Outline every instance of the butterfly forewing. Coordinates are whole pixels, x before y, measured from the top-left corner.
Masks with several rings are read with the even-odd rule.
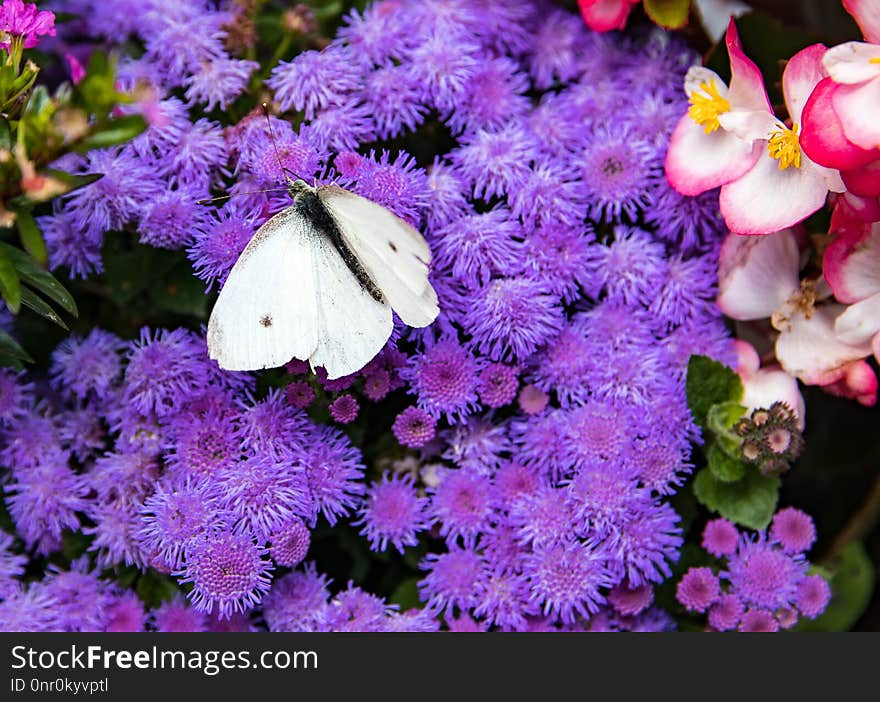
[[[315,233],[292,207],[269,219],[255,234],[231,271],[212,312],[208,328],[209,355],[227,370],[253,370],[280,366],[293,358],[308,359],[318,346],[318,296],[315,283],[315,265],[312,259]]]
[[[346,243],[357,257],[393,309],[408,326],[423,327],[433,322],[438,313],[437,298],[428,280],[428,265],[431,259],[430,250],[422,236],[413,227],[378,204],[336,186],[323,186],[318,188],[318,195],[339,226]]]

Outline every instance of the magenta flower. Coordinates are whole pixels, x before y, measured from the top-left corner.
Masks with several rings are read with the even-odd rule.
[[[34,48],[39,42],[38,36],[56,36],[55,14],[50,11],[39,11],[36,5],[31,3],[25,3],[21,0],[4,0],[0,10],[0,46],[8,49],[11,42],[10,37],[23,37],[23,48]]]

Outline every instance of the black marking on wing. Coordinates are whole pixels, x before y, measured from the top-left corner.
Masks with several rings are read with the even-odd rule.
[[[330,241],[343,260],[347,267],[357,279],[363,288],[377,301],[381,303],[385,302],[384,297],[376,284],[367,272],[352,250],[348,246],[344,240],[336,220],[314,192],[305,191],[297,194],[294,207],[299,214],[308,219],[319,233]]]
[[[270,315],[266,314],[258,321],[265,329],[272,326],[273,321]]]

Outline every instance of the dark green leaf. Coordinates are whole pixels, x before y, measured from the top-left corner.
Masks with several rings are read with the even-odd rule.
[[[685,26],[687,23],[690,7],[690,0],[644,0],[643,4],[646,12],[651,19],[657,24],[668,29],[678,29]]]
[[[725,483],[716,479],[709,468],[703,469],[697,474],[693,488],[697,499],[707,508],[736,523],[752,529],[761,530],[767,527],[776,508],[780,483],[778,478],[763,477],[757,469],[749,467],[744,478],[734,483]]]
[[[110,121],[105,127],[86,137],[77,144],[76,150],[82,152],[97,148],[104,148],[126,142],[143,132],[147,125],[142,115],[127,115]]]
[[[707,460],[709,469],[713,477],[723,483],[732,483],[740,480],[745,476],[747,469],[747,465],[741,460],[729,455],[715,442],[713,442],[707,453]]]
[[[797,629],[803,631],[848,631],[855,624],[870,602],[874,587],[875,576],[874,567],[862,544],[857,542],[848,545],[842,552],[836,563],[832,564],[834,573],[830,581],[832,596],[826,611],[815,620],[801,619]]]
[[[735,402],[723,402],[711,406],[707,414],[707,426],[715,435],[720,446],[728,456],[734,459],[739,459],[741,455],[742,438],[732,428],[747,409]]]
[[[56,169],[46,169],[45,173],[68,186],[65,194],[76,190],[92,183],[103,177],[103,174],[96,173],[92,174],[72,174]]]
[[[390,602],[400,605],[400,611],[405,611],[409,609],[421,607],[417,585],[420,578],[414,577],[402,581],[395,589],[389,598]]]
[[[41,266],[47,262],[47,252],[46,245],[41,232],[32,214],[26,210],[16,210],[16,221],[20,238],[25,249]]]
[[[207,313],[207,298],[205,292],[205,283],[193,275],[192,268],[188,262],[183,262],[173,268],[165,280],[152,291],[152,298],[157,307],[174,313],[203,319]]]
[[[21,250],[0,242],[0,253],[5,254],[13,263],[24,282],[42,293],[58,304],[67,312],[75,317],[79,315],[76,303],[73,297],[66,289],[52,274],[41,268]]]
[[[21,303],[21,288],[19,280],[19,276],[10,258],[4,251],[0,250],[0,292],[8,307],[13,314],[18,314]]]
[[[739,376],[730,368],[706,356],[698,355],[692,355],[689,360],[686,383],[687,402],[696,422],[702,426],[706,426],[708,412],[712,405],[727,402],[739,402],[743,395],[743,387]]]
[[[17,360],[21,360],[29,362],[34,362],[30,356],[9,333],[0,328],[0,354]]]
[[[118,251],[106,246],[103,255],[106,279],[109,284],[113,301],[120,306],[126,305],[146,290],[157,280],[162,280],[167,273],[181,262],[182,256],[176,252],[171,252],[146,246],[137,245],[133,250]]]
[[[12,147],[12,136],[10,126],[8,120],[4,117],[0,117],[0,149],[11,151]]]
[[[25,306],[66,330],[69,329],[63,320],[48,303],[43,300],[27,287],[21,287],[21,303]]]

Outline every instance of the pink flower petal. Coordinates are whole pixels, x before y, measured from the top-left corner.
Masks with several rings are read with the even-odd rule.
[[[855,345],[869,344],[875,335],[880,332],[880,292],[859,302],[851,305],[836,319],[834,329],[839,339],[845,343]]]
[[[776,131],[785,126],[771,113],[763,110],[755,111],[732,111],[720,114],[718,118],[720,124],[723,129],[750,143],[758,139],[766,140]]]
[[[686,113],[680,120],[671,137],[665,165],[667,178],[672,186],[682,194],[693,196],[737,179],[752,168],[762,152],[760,145],[744,141],[722,129],[706,134],[703,127],[692,120]]]
[[[736,370],[743,381],[757,373],[760,367],[760,358],[754,346],[748,342],[740,339],[734,339],[734,346],[737,355]]]
[[[688,69],[685,77],[684,88],[686,95],[690,98],[695,92],[703,95],[707,93],[700,87],[704,84],[709,84],[714,83],[720,97],[726,98],[728,94],[728,88],[726,84],[717,73],[703,66],[693,66]]]
[[[749,412],[759,408],[767,408],[777,401],[785,402],[796,413],[799,428],[803,430],[805,423],[805,402],[798,388],[797,380],[782,369],[760,369],[755,375],[743,381],[744,389],[744,395],[741,404],[747,408]]]
[[[579,0],[579,6],[583,19],[592,30],[600,32],[623,29],[632,6],[637,0]]]
[[[832,95],[832,102],[834,109],[840,120],[846,137],[851,142],[864,149],[874,149],[880,147],[880,121],[877,117],[880,112],[880,77],[859,85],[843,85]]]
[[[727,31],[726,42],[730,59],[732,77],[730,82],[728,97],[732,110],[761,111],[769,112],[773,111],[765,89],[762,74],[756,64],[746,56],[742,49],[734,19],[731,18]]]
[[[878,77],[877,63],[872,63],[872,59],[880,58],[880,46],[866,43],[853,41],[844,43],[829,49],[823,59],[823,65],[828,74],[837,84],[860,84]]]
[[[863,228],[861,237],[837,237],[826,247],[823,257],[823,273],[837,300],[844,303],[855,303],[866,299],[880,292],[880,223],[870,228]]]
[[[766,154],[760,158],[752,169],[736,181],[723,185],[720,194],[720,210],[730,231],[740,234],[766,234],[790,227],[798,223],[823,206],[828,192],[827,171],[809,161],[806,156],[802,155],[800,168],[792,167],[781,170],[778,161]]]
[[[848,12],[853,16],[867,41],[875,43],[880,43],[880,5],[874,0],[843,0],[843,5]]]
[[[782,78],[783,91],[789,115],[793,123],[801,124],[804,106],[817,83],[827,76],[821,61],[828,48],[821,44],[814,44],[796,53],[789,61],[784,70]]]
[[[880,220],[880,200],[876,198],[864,198],[845,191],[836,201],[834,208],[828,233],[838,233],[846,237],[860,236],[865,224],[869,224]]]
[[[847,365],[868,355],[871,351],[870,344],[850,345],[839,340],[834,333],[834,321],[845,308],[841,305],[826,305],[815,308],[809,318],[800,313],[794,313],[788,321],[788,326],[780,334],[775,344],[776,356],[785,371],[807,384],[816,385],[826,385],[840,379],[845,374]]]
[[[763,237],[747,237],[729,234],[723,243],[719,259],[719,292],[717,300],[720,309],[729,317],[740,320],[750,320],[768,318],[799,288],[799,250],[794,233],[789,229]]]
[[[834,93],[839,87],[831,78],[825,78],[816,85],[801,114],[802,126],[799,138],[802,149],[812,160],[824,166],[842,170],[855,168],[866,164],[880,157],[880,151],[862,149],[846,139],[839,119],[833,108],[832,98]]]
[[[865,165],[847,170],[840,174],[848,191],[858,196],[868,198],[875,198],[880,196],[880,158]]]
[[[841,376],[833,382],[823,385],[822,389],[829,394],[856,400],[864,406],[874,406],[877,401],[878,379],[872,368],[862,359],[849,364],[845,367]]]

